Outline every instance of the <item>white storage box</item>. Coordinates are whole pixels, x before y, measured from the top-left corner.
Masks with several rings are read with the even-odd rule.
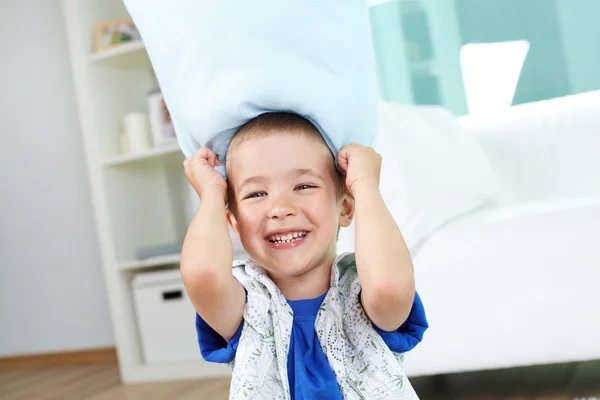
[[[171,270],[137,274],[133,280],[133,289],[138,325],[145,361],[148,364],[171,362],[202,360],[198,345],[195,327],[195,311],[185,291],[179,270]]]

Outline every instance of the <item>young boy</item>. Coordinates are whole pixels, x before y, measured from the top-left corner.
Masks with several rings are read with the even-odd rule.
[[[187,232],[181,256],[181,269],[187,292],[198,313],[196,325],[202,355],[208,361],[233,364],[230,398],[275,399],[412,399],[417,397],[402,369],[403,354],[419,343],[427,326],[422,304],[416,293],[411,258],[398,228],[383,202],[378,188],[381,158],[372,148],[356,145],[345,146],[337,156],[338,170],[333,156],[318,130],[306,119],[292,113],[265,113],[245,124],[233,138],[227,152],[226,165],[228,183],[213,167],[222,165],[211,150],[203,148],[184,163],[186,176],[201,198],[201,204]],[[354,218],[355,222],[355,254],[336,255],[338,228],[349,226]],[[232,265],[232,246],[228,232],[228,224],[232,227],[251,259]]]

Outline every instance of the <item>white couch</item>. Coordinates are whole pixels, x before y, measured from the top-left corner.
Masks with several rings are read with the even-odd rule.
[[[412,248],[418,290],[424,302],[430,325],[423,342],[407,356],[406,369],[408,374],[414,376],[530,365],[600,359],[600,91],[512,107],[507,113],[487,118],[460,117],[459,121],[466,131],[477,139],[488,159],[499,184],[493,207],[485,204],[440,226],[417,247]]]

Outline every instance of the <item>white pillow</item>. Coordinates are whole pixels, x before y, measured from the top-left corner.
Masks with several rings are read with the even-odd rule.
[[[490,163],[476,139],[460,126],[455,116],[440,106],[411,106],[379,102],[379,125],[375,148],[383,156],[380,189],[387,206],[397,223],[410,250],[417,251],[419,246],[440,227],[455,218],[495,201],[499,195],[499,185]],[[354,226],[340,232],[338,251],[354,251]]]
[[[294,112],[310,120],[319,130],[333,153],[337,154],[341,147],[349,143],[371,144],[377,128],[377,81],[370,29],[368,4],[363,0],[242,0],[176,0],[125,0],[126,5],[142,37],[170,112],[179,143],[186,157],[193,155],[200,146],[207,146],[214,150],[223,163],[231,137],[247,121],[265,112],[276,111]]]

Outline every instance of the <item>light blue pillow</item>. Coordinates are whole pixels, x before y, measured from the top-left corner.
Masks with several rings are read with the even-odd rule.
[[[265,112],[280,111],[294,112],[310,120],[320,131],[334,154],[348,143],[371,145],[377,129],[377,84],[366,0],[174,0],[124,0],[127,8],[142,36],[172,118],[180,147],[188,158],[201,146],[206,145],[215,151],[221,161],[225,161],[226,150],[233,135],[247,121]]]

